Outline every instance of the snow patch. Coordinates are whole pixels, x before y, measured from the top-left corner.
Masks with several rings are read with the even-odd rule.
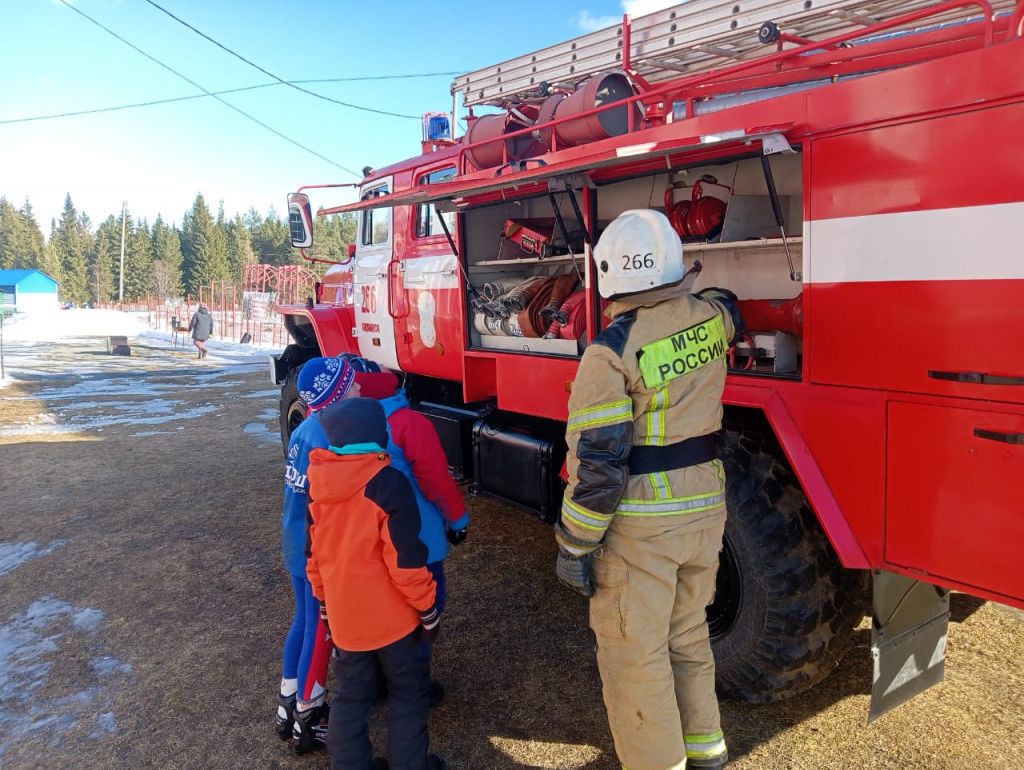
[[[124,673],[129,674],[133,673],[133,669],[131,665],[120,661],[110,656],[103,656],[90,659],[90,667],[98,676],[107,676],[116,673]]]
[[[276,398],[280,397],[281,393],[280,389],[274,388],[275,389],[270,389],[244,394],[240,397],[249,399],[264,398]]]
[[[280,434],[274,430],[268,429],[265,424],[253,422],[255,423],[249,423],[243,428],[244,432],[255,437],[262,443],[277,443],[280,439]]]
[[[72,616],[72,622],[74,627],[94,634],[98,629],[104,618],[104,614],[101,610],[92,608],[85,608],[74,612]]]
[[[211,339],[206,342],[209,357],[203,360],[205,364],[238,361],[256,358],[266,360],[271,353],[279,353],[283,350],[283,346],[256,346],[215,339]],[[179,336],[176,346],[171,333],[146,329],[139,336],[140,342],[156,347],[181,348],[183,344]],[[191,338],[185,338],[184,346],[191,346]]]
[[[47,555],[66,543],[66,540],[56,540],[41,549],[36,542],[20,542],[0,543],[0,576],[4,575],[25,563],[36,558]]]
[[[203,404],[189,409],[156,416],[119,416],[109,415],[94,417],[71,415],[69,423],[57,424],[53,414],[42,414],[28,423],[15,426],[0,428],[0,438],[36,436],[45,435],[50,436],[92,430],[102,431],[106,427],[121,425],[162,425],[170,422],[197,418],[215,411],[217,407],[213,404]]]
[[[97,738],[101,737],[106,734],[112,734],[118,731],[116,719],[113,712],[105,712],[100,714],[97,720],[97,727],[90,735],[90,737]]]
[[[94,679],[77,692],[61,697],[47,696],[54,662],[62,652],[60,642],[70,635],[87,633],[86,642],[94,651],[97,645],[96,636],[105,615],[100,609],[77,607],[48,595],[37,600],[21,613],[11,616],[0,627],[0,706],[0,758],[25,737],[40,734],[52,746],[81,722],[94,724],[92,735],[97,736],[117,730],[113,712],[102,708],[112,704],[109,688],[124,685],[114,675],[126,676],[132,674],[131,666],[108,655],[95,655],[89,660]]]
[[[71,339],[116,336],[138,337],[148,329],[147,313],[130,313],[112,310],[90,309],[40,311],[16,314],[4,324],[5,342],[53,342]]]
[[[252,422],[243,427],[244,432],[255,437],[262,443],[278,443],[281,439],[276,425],[267,426],[266,421],[276,420],[278,413],[276,409],[264,409],[258,416],[258,420],[262,420],[265,422]]]

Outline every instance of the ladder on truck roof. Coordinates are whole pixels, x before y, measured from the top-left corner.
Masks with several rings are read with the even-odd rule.
[[[499,106],[539,95],[543,85],[573,86],[593,73],[628,68],[650,82],[659,82],[766,55],[765,41],[759,40],[758,31],[767,21],[777,25],[784,41],[804,42],[837,36],[922,9],[942,5],[934,0],[762,0],[692,0],[634,19],[624,18],[623,22],[456,78],[452,85],[453,96],[462,93],[464,106],[490,105]],[[981,0],[951,5],[947,11],[927,18],[927,29],[979,19],[991,11],[996,15],[1013,11],[1015,0]],[[893,34],[922,28],[914,23],[887,32]],[[624,62],[623,47],[629,46]]]

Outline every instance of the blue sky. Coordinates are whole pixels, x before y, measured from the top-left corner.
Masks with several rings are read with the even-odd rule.
[[[222,199],[229,216],[252,206],[282,210],[286,193],[304,183],[354,181],[350,175],[293,146],[209,98],[94,115],[0,125],[0,194],[19,205],[28,195],[45,234],[51,217],[58,216],[66,192],[95,222],[118,210],[123,199],[137,216],[178,221],[199,191],[215,206]],[[471,71],[615,22],[625,8],[637,15],[671,3],[658,0],[538,0],[435,4],[407,1],[366,3],[320,0],[294,3],[266,0],[157,0],[162,6],[285,80],[450,71]],[[4,75],[0,82],[0,121],[196,94],[198,90],[140,55],[55,0],[0,0]],[[223,97],[288,136],[347,167],[380,166],[418,153],[419,121],[370,114],[336,106],[280,86]],[[267,77],[212,45],[141,0],[74,0],[74,6],[211,91],[270,82]],[[450,108],[450,76],[425,79],[357,82],[307,86],[333,98],[411,115]]]

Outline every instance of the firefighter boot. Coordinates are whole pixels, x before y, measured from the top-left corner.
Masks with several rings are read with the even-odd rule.
[[[276,715],[276,730],[278,735],[281,740],[287,740],[292,736],[294,719],[294,713],[296,698],[294,694],[286,697],[278,693],[278,705]]]
[[[691,751],[688,743],[688,756],[686,764],[686,768],[700,768],[704,770],[718,770],[726,765],[728,761],[728,753],[724,750],[719,754],[712,757],[704,757],[698,758],[690,756]]]
[[[293,739],[292,749],[296,754],[301,755],[324,747],[326,743],[329,713],[329,703],[326,702],[307,710],[294,712]]]

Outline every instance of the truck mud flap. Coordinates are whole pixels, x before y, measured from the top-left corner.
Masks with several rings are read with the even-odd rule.
[[[885,713],[943,680],[949,615],[949,591],[931,584],[883,570],[873,572],[872,654],[873,668],[871,701],[868,722],[873,721]]]

